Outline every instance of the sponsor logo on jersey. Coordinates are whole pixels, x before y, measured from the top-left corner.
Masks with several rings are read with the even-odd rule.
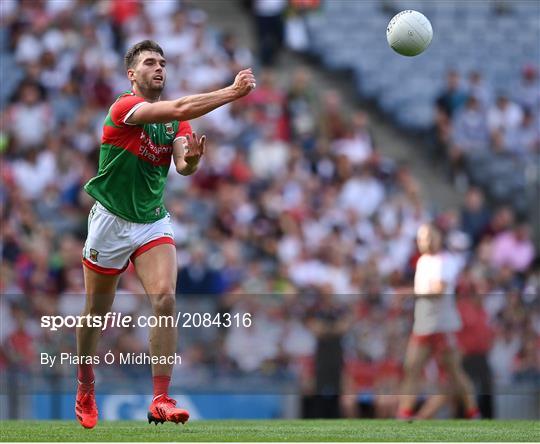
[[[140,141],[139,156],[146,159],[155,164],[159,163],[161,161],[171,155],[172,151],[172,145],[157,145],[143,132],[141,132]]]
[[[166,134],[170,135],[174,134],[174,130],[172,122],[168,122],[170,123],[165,123]]]
[[[98,257],[99,253],[97,250],[90,248],[89,253],[90,253],[89,258],[91,261],[96,262],[98,261]]]

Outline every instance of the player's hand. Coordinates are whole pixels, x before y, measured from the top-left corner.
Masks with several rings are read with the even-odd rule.
[[[206,136],[202,135],[199,139],[194,131],[191,136],[186,134],[186,143],[185,147],[184,160],[189,167],[193,167],[197,166],[201,158],[204,154],[205,150]]]
[[[249,68],[239,72],[235,78],[234,82],[232,86],[236,93],[238,98],[245,96],[251,92],[256,86],[256,80],[251,68]]]

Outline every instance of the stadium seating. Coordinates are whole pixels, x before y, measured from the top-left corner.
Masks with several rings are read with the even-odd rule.
[[[440,80],[447,69],[454,68],[464,73],[474,69],[482,71],[497,91],[508,88],[508,80],[518,77],[520,67],[525,63],[540,59],[540,50],[538,44],[540,40],[539,6],[537,2],[519,1],[507,2],[508,12],[499,15],[495,11],[496,3],[484,1],[470,2],[464,8],[457,8],[455,2],[403,1],[387,1],[383,2],[367,1],[332,1],[323,3],[323,10],[309,17],[308,25],[312,38],[310,50],[321,58],[328,68],[348,68],[354,70],[360,95],[375,99],[399,123],[409,128],[418,129],[428,129],[433,121],[425,110],[431,106],[441,86]],[[398,56],[392,53],[383,37],[389,19],[401,9],[416,9],[425,13],[431,21],[435,31],[432,44],[425,54],[411,59]],[[413,110],[406,115],[403,109]],[[530,35],[536,35],[538,39],[531,39]],[[434,83],[425,82],[426,77]]]
[[[398,125],[409,130],[428,132],[434,125],[434,103],[442,89],[445,72],[452,68],[465,75],[474,70],[482,73],[489,88],[496,94],[503,92],[512,97],[513,87],[518,81],[523,64],[540,60],[540,3],[523,0],[501,2],[489,1],[472,1],[464,5],[453,2],[412,1],[389,0],[380,2],[372,1],[334,1],[324,2],[322,10],[307,17],[307,26],[312,37],[309,51],[318,56],[328,69],[352,69],[359,95],[374,102]],[[526,214],[529,202],[525,197],[538,183],[537,176],[531,175],[525,176],[522,164],[487,154],[479,164],[474,156],[467,161],[472,182],[483,187],[495,203],[512,203],[519,214]],[[430,47],[425,53],[413,58],[402,57],[392,52],[383,36],[388,21],[394,14],[403,9],[416,9],[423,12],[431,20],[435,33]],[[540,114],[540,102],[536,111]]]

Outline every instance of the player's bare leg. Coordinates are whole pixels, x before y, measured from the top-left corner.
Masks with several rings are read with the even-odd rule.
[[[415,404],[418,392],[418,385],[421,378],[421,373],[429,358],[431,353],[430,348],[410,340],[406,352],[404,369],[405,375],[401,390],[398,408],[398,418],[405,419],[412,418]]]
[[[118,275],[106,275],[100,274],[86,267],[83,267],[86,292],[86,302],[82,316],[103,316],[110,311],[114,298],[118,279]],[[78,386],[75,410],[78,421],[86,428],[93,428],[97,422],[98,414],[94,392],[94,378],[93,367],[91,363],[83,363],[78,365]],[[80,359],[84,357],[94,357],[96,352],[101,333],[101,328],[88,325],[84,322],[81,327],[76,328],[77,346],[77,353]]]
[[[448,394],[434,394],[429,396],[425,403],[424,403],[415,416],[416,419],[428,419],[433,418],[440,409],[448,402],[449,398]]]
[[[151,302],[154,314],[158,317],[165,316],[175,318],[175,295],[177,268],[176,261],[176,248],[170,244],[161,244],[147,251],[136,258],[134,263],[137,274]],[[174,407],[177,402],[168,397],[168,388],[173,367],[173,363],[168,364],[152,364],[152,371],[154,386],[154,398],[148,416],[149,422],[154,421],[155,423],[168,421],[185,423],[189,417],[189,413],[185,410]],[[158,326],[150,329],[150,356],[175,356],[177,340],[177,330],[169,321],[167,325]]]
[[[342,413],[343,417],[348,418],[354,418],[358,417],[357,400],[358,399],[357,395],[352,395],[346,394],[348,395],[340,395],[340,406]]]
[[[356,392],[354,383],[351,377],[346,373],[344,373],[342,383],[342,392],[340,396],[340,405],[341,411],[343,416],[347,418],[354,418],[358,417],[358,413],[357,402],[358,397],[355,392]]]
[[[375,401],[375,418],[394,418],[396,411],[398,403],[399,397],[394,394],[381,394],[376,396]]]
[[[86,267],[83,267],[86,293],[86,301],[84,310],[82,315],[103,316],[111,310],[119,277],[118,275],[106,275],[100,274]],[[97,347],[101,334],[101,328],[97,327],[91,327],[83,323],[83,326],[76,329],[78,356],[94,356],[96,352]]]
[[[461,362],[461,357],[457,349],[454,348],[444,351],[441,357],[441,363],[447,372],[448,374],[451,385],[455,388],[456,393],[460,398],[464,404],[466,416],[471,419],[475,419],[480,417],[480,415],[475,395],[474,387],[470,379],[463,369]]]

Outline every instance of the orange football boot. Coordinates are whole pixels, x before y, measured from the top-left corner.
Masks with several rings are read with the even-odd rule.
[[[94,384],[83,384],[79,383],[77,393],[75,411],[77,419],[82,426],[89,429],[93,428],[97,424],[98,418],[98,411],[95,399]]]
[[[156,426],[158,422],[163,423],[167,421],[173,422],[177,424],[181,422],[183,424],[189,420],[189,411],[182,409],[176,407],[176,401],[171,398],[165,393],[154,398],[149,408],[148,415],[147,415],[149,423],[154,422]]]

